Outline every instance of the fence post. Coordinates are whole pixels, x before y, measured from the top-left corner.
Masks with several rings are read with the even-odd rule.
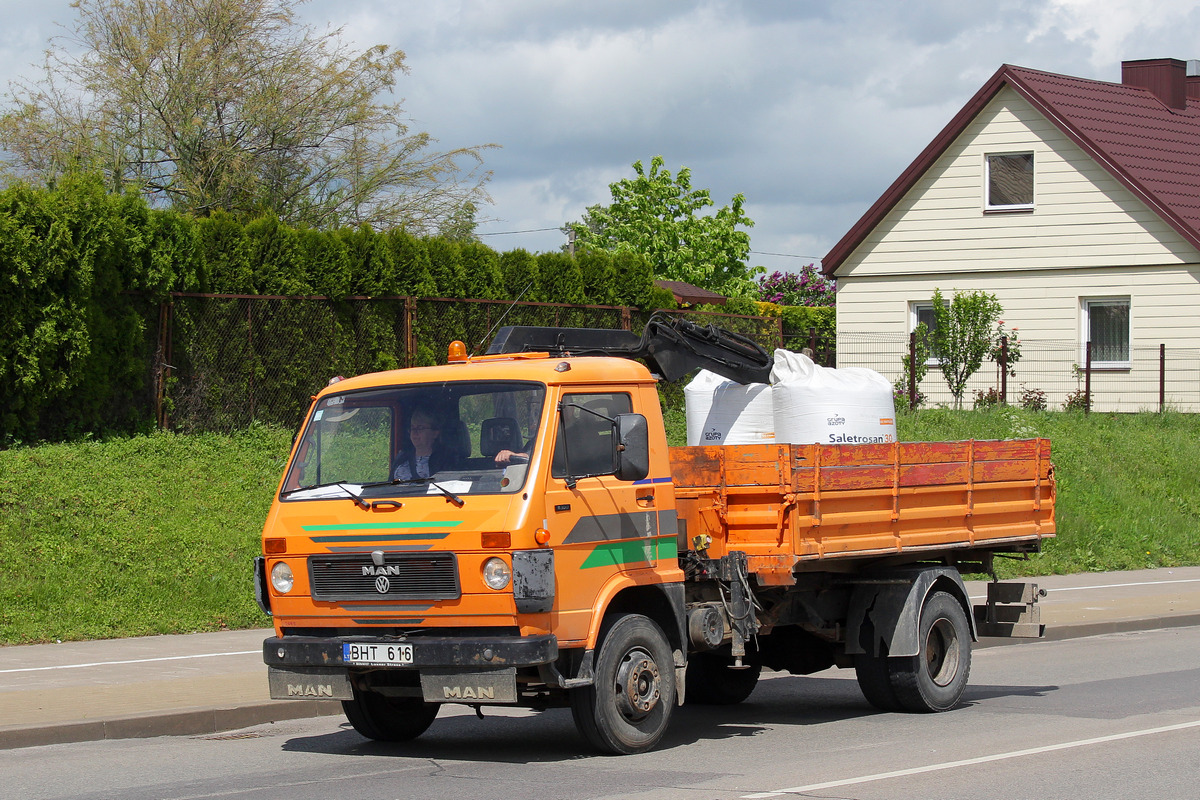
[[[1091,385],[1092,363],[1092,341],[1086,342],[1085,363],[1085,414],[1090,414],[1091,400]]]
[[[775,322],[776,348],[780,349],[784,349],[785,345],[784,334],[784,326],[782,317],[776,317],[774,321]]]
[[[254,355],[254,344],[253,315],[254,301],[251,299],[247,299],[248,350],[250,367],[249,384],[249,403],[250,417],[248,422],[255,420],[255,397],[256,395],[254,378],[256,366]]]
[[[631,314],[630,307],[624,305],[621,309],[621,321],[622,329],[629,331],[631,328]]]
[[[814,355],[814,359],[817,353],[816,340],[817,342],[816,333],[816,327],[809,327],[809,342],[808,346],[810,350]]]
[[[1159,358],[1159,412],[1162,413],[1165,411],[1165,369],[1166,365],[1165,356],[1165,343],[1160,343]]]
[[[916,373],[915,358],[916,360],[916,331],[911,331],[909,339],[909,385],[908,390],[910,411],[915,411],[917,404]]]
[[[403,330],[405,354],[405,359],[404,363],[406,368],[413,366],[414,334],[415,299],[409,295],[404,298],[403,315]]]
[[[168,422],[167,415],[165,411],[165,391],[172,367],[170,363],[172,359],[171,348],[172,340],[171,333],[172,311],[172,302],[162,302],[159,309],[159,352],[161,361],[157,366],[155,401],[156,420],[160,429],[166,430]]]
[[[1001,336],[1001,342],[1000,363],[1001,375],[1000,388],[1001,396],[1000,400],[1002,405],[1007,405],[1007,369],[1008,347],[1008,340],[1007,336]]]

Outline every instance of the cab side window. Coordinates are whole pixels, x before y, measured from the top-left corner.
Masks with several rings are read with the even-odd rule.
[[[551,475],[556,478],[575,476],[612,474],[616,469],[612,422],[608,422],[618,414],[631,413],[631,399],[627,393],[571,393],[563,397],[552,464]]]

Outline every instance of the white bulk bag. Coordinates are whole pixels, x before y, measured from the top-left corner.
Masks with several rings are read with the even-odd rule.
[[[776,440],[780,442],[834,444],[888,443],[896,441],[896,433],[893,388],[887,379],[873,370],[865,368],[823,368],[804,355],[780,349],[775,351],[771,379],[771,392]]]
[[[763,383],[741,384],[727,379],[707,370],[701,370],[684,389],[688,445],[764,444],[775,442],[771,395],[768,385]]]

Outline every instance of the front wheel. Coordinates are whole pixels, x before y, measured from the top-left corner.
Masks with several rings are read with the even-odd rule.
[[[675,670],[671,649],[660,627],[646,616],[633,614],[617,615],[606,624],[601,636],[592,685],[571,691],[572,713],[578,729],[592,745],[603,751],[618,754],[633,754],[650,750],[659,742],[667,727],[676,701]]]
[[[948,593],[939,591],[931,594],[922,608],[919,626],[919,651],[916,656],[889,659],[890,682],[899,706],[904,710],[912,712],[937,712],[949,710],[959,704],[967,686],[971,662],[971,633],[966,613],[957,599]]]
[[[343,710],[347,718],[358,733],[367,738],[379,741],[408,741],[416,738],[429,728],[440,709],[440,703],[427,703],[415,697],[388,697],[375,692],[363,691],[354,686],[354,700],[342,701]]]

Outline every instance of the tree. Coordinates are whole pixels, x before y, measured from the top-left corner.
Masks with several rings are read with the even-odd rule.
[[[15,82],[8,107],[0,118],[0,144],[10,153],[10,167],[17,175],[52,185],[62,176],[77,171],[98,171],[111,190],[137,190],[156,204],[205,216],[221,209],[247,218],[271,211],[283,222],[318,227],[352,226],[403,227],[415,233],[431,233],[447,222],[456,232],[473,221],[475,203],[486,200],[480,146],[436,152],[429,134],[409,131],[401,105],[379,101],[394,89],[398,72],[407,72],[404,53],[378,44],[359,53],[342,42],[340,29],[319,33],[295,20],[296,0],[76,0],[77,17],[70,35],[52,41],[40,80]]]
[[[687,282],[728,296],[751,296],[757,291],[751,277],[761,269],[747,267],[750,244],[749,235],[738,227],[752,228],[754,222],[744,214],[744,195],[734,195],[731,204],[703,217],[698,212],[715,205],[707,189],[692,189],[690,169],[683,167],[674,176],[664,168],[662,156],[654,156],[648,173],[640,160],[632,164],[637,177],[610,183],[612,204],[588,206],[582,221],[567,224],[568,230],[574,232],[576,247],[603,249],[615,253],[627,251],[644,255],[650,261],[656,278]]]
[[[1002,308],[995,296],[981,291],[967,292],[955,292],[950,304],[945,303],[939,288],[934,290],[933,303],[935,326],[929,333],[929,347],[939,360],[939,367],[955,400],[955,407],[961,410],[963,394],[967,380],[977,371],[993,349],[995,338],[993,327],[1002,314]]]

